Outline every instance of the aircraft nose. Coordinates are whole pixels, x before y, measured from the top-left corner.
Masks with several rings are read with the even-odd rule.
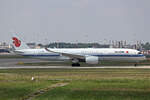
[[[138,54],[142,54],[142,52],[140,51],[138,51]]]

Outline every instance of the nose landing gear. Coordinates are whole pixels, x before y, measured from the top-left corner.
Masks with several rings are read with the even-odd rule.
[[[135,63],[134,65],[136,68],[137,64],[137,63]]]

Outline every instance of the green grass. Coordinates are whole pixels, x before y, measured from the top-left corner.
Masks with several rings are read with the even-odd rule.
[[[4,81],[0,83],[0,100],[18,100],[24,97],[30,93],[31,93],[37,90],[37,89],[44,88],[44,87],[49,85],[52,83],[50,82],[40,82],[39,84],[39,82],[23,81]]]
[[[96,81],[92,81],[88,80],[90,81],[75,81],[71,82],[71,84],[67,86],[59,88],[54,89],[46,93],[45,94],[35,98],[34,100],[148,100],[150,97],[149,92],[150,94],[150,91],[148,90],[150,87],[149,85],[150,81],[146,82],[148,81],[134,80],[106,80]],[[144,81],[144,85],[143,83]]]
[[[33,100],[149,100],[150,96],[150,69],[2,69],[4,70],[0,70],[0,100],[20,100],[29,95],[40,89],[48,87],[52,85],[53,84],[61,82],[68,82],[69,84],[63,87],[60,87],[54,88],[45,93],[33,98]],[[35,76],[35,81],[31,81],[31,76]]]

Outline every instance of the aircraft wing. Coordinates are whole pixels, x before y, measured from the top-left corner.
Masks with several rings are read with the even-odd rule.
[[[85,59],[85,55],[75,54],[67,52],[57,51],[46,48],[44,49],[49,52],[58,53],[64,56],[66,56],[70,58],[76,58],[81,59]]]

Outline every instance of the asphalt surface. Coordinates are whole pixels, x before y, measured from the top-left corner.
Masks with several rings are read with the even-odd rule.
[[[50,62],[47,60],[36,59],[28,58],[3,58],[5,59],[1,58],[0,59],[0,67],[12,67],[17,66],[17,64],[21,62],[26,63],[30,63],[43,62]]]
[[[135,66],[137,67],[133,66],[103,66],[89,67],[79,67],[65,66],[30,66],[16,65],[21,62],[25,63],[29,63],[44,62],[50,62],[47,60],[36,59],[28,58],[3,58],[5,59],[1,58],[0,59],[0,69],[7,69],[22,68],[73,68],[77,69],[81,68],[85,69],[83,68],[150,68],[150,66]]]
[[[4,66],[6,67],[0,67],[0,69],[22,69],[20,68],[27,69],[25,68],[30,69],[30,68],[32,69],[36,68],[34,69],[41,68],[56,68],[54,69],[58,68],[61,69],[59,68],[64,69],[89,69],[98,68],[96,69],[101,68],[109,68],[107,69],[112,68],[132,68],[135,69],[136,68],[143,69],[141,68],[148,69],[150,68],[150,66],[139,66],[135,67],[131,66],[110,66],[112,67],[108,66],[102,67],[103,66],[91,67],[79,67],[65,66],[11,66],[13,67],[9,66],[8,67]]]

